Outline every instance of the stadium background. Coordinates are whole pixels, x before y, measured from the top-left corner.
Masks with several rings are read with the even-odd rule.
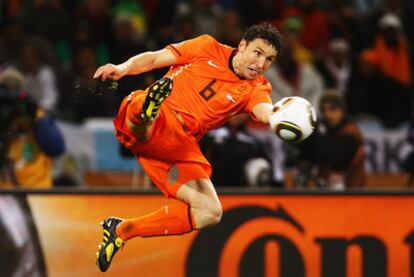
[[[50,92],[56,100],[47,109],[57,120],[65,140],[66,150],[64,155],[55,160],[53,172],[56,186],[40,191],[36,188],[2,188],[0,196],[0,276],[102,276],[94,264],[94,254],[101,235],[97,223],[109,215],[132,217],[155,210],[166,201],[155,191],[135,160],[122,154],[113,135],[111,120],[122,98],[135,88],[148,85],[163,74],[163,70],[121,80],[115,89],[111,84],[92,81],[91,77],[97,66],[110,62],[118,63],[139,52],[158,49],[169,43],[208,33],[225,43],[236,47],[245,26],[267,20],[279,27],[283,34],[292,28],[301,34],[301,44],[306,50],[308,62],[318,71],[318,63],[323,60],[333,39],[344,38],[349,46],[350,60],[358,64],[365,50],[374,46],[381,18],[390,12],[400,20],[408,54],[408,63],[412,65],[414,33],[414,2],[407,0],[308,0],[221,0],[168,1],[156,0],[128,1],[92,0],[79,1],[61,0],[2,0],[0,4],[0,73],[10,66],[19,66],[21,45],[35,45],[40,63],[50,69],[53,86]],[[376,86],[355,86],[345,93],[351,96],[349,113],[358,123],[364,136],[368,181],[365,187],[333,191],[329,188],[309,187],[294,187],[294,174],[286,168],[284,186],[240,187],[234,183],[218,188],[225,211],[223,222],[218,227],[185,236],[131,241],[116,259],[108,276],[197,276],[414,276],[414,263],[412,241],[413,224],[411,220],[413,195],[409,182],[411,172],[402,169],[401,164],[411,153],[409,134],[413,86],[410,82],[406,87],[407,94],[398,101],[391,101],[401,95],[391,88],[377,98]],[[394,106],[402,101],[409,104],[395,107],[404,116],[391,118],[387,110],[375,103],[386,99]],[[376,84],[380,79],[363,79],[357,73],[354,82]],[[282,149],[278,156],[285,155]]]

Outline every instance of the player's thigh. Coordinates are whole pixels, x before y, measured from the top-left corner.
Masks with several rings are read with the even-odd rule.
[[[213,187],[209,179],[211,169],[209,165],[205,164],[190,162],[169,162],[139,157],[139,162],[153,182],[164,194],[166,196],[170,198],[176,198],[190,205],[189,199],[191,199],[190,194],[197,198],[203,195],[203,191],[206,190],[207,195],[211,194],[211,189],[215,192]],[[177,193],[184,185],[188,185],[189,189],[183,189],[181,200],[178,198]],[[201,183],[194,180],[204,180]],[[205,182],[206,182],[206,185],[200,185]],[[201,189],[205,187],[208,189]]]
[[[192,207],[201,209],[206,208],[208,209],[212,204],[221,206],[220,202],[215,189],[210,179],[195,179],[187,182],[181,185],[176,194],[177,199],[187,203]]]

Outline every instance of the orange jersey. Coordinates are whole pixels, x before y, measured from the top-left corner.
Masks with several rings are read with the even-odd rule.
[[[166,75],[173,78],[174,83],[172,93],[163,104],[181,115],[190,134],[199,137],[206,132],[223,124],[233,115],[242,112],[250,113],[255,105],[263,102],[270,103],[271,84],[262,76],[254,80],[247,80],[239,78],[232,69],[232,60],[237,50],[218,42],[212,37],[208,35],[203,35],[196,38],[167,46],[174,54],[177,60]]]

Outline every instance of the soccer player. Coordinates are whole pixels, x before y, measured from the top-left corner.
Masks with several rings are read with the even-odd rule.
[[[166,75],[145,90],[138,90],[133,92],[123,100],[117,117],[114,121],[117,139],[135,154],[139,162],[157,187],[168,197],[178,199],[173,203],[165,206],[151,214],[131,219],[124,219],[109,217],[102,222],[104,237],[97,254],[97,263],[101,271],[106,271],[109,267],[114,255],[125,242],[132,238],[183,234],[219,223],[222,216],[222,207],[210,179],[211,167],[199,149],[198,141],[204,133],[223,124],[232,116],[238,113],[250,113],[254,119],[267,124],[273,108],[270,97],[271,87],[267,80],[262,76],[276,58],[281,48],[281,38],[278,30],[269,24],[264,23],[247,28],[237,49],[221,44],[209,35],[204,35],[175,44],[171,44],[159,51],[141,53],[118,65],[107,64],[97,69],[94,78],[117,80],[126,75],[140,74],[156,68],[171,66]]]

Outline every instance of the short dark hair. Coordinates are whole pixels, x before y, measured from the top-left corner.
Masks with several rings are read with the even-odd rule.
[[[271,45],[279,52],[281,51],[281,39],[282,41],[281,35],[277,28],[272,25],[272,24],[265,22],[264,23],[258,24],[247,28],[244,33],[242,38],[248,43],[252,41],[257,38],[260,38],[265,40]]]
[[[322,110],[323,106],[328,104],[336,108],[339,108],[343,110],[346,110],[346,105],[345,101],[341,92],[335,89],[327,89],[322,95],[319,100],[319,106],[322,112]]]

